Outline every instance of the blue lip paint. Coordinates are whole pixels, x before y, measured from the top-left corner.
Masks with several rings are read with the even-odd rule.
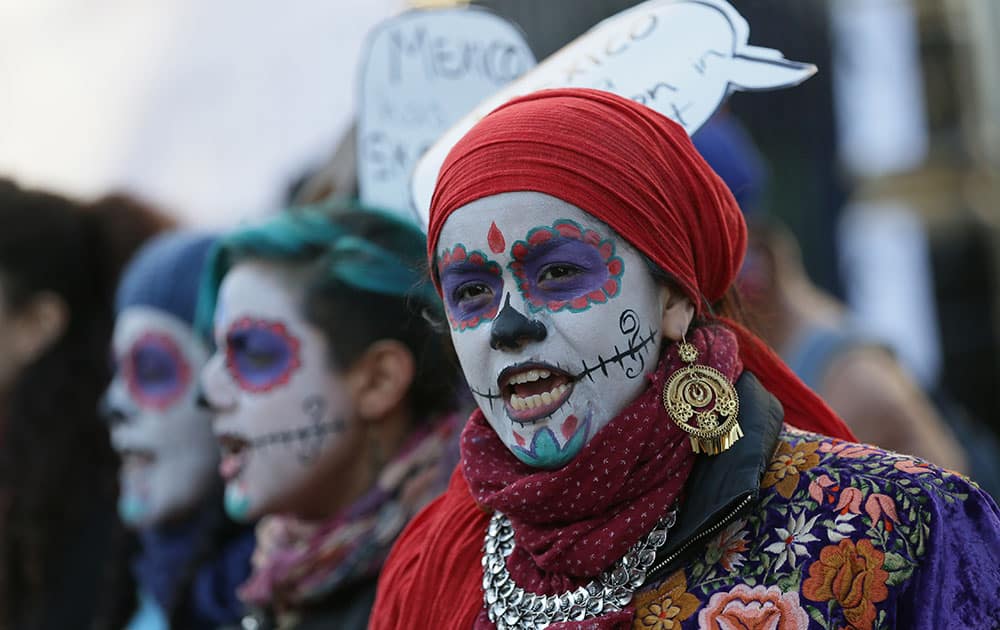
[[[117,503],[117,508],[122,521],[128,524],[133,525],[140,523],[147,513],[148,507],[142,499],[130,493],[121,495]]]
[[[224,502],[224,507],[227,514],[234,520],[240,522],[247,522],[250,508],[250,501],[243,489],[236,484],[228,484],[225,489]]]

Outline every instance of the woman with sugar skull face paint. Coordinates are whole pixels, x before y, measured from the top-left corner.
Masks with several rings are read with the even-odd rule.
[[[965,478],[912,458],[853,443],[851,432],[762,342],[734,319],[730,290],[746,248],[746,227],[732,194],[703,161],[680,126],[639,104],[605,92],[557,88],[516,98],[485,117],[453,148],[440,172],[430,211],[428,251],[463,370],[478,404],[461,437],[461,461],[447,492],[418,517],[399,540],[383,572],[371,628],[685,628],[980,627],[983,619],[1000,619],[1000,515],[994,503]]]
[[[142,248],[126,269],[116,295],[117,318],[111,346],[116,372],[102,403],[102,412],[110,426],[113,445],[122,460],[118,506],[121,519],[137,532],[141,548],[131,564],[140,591],[133,627],[144,627],[156,618],[166,627],[213,628],[238,621],[244,609],[234,594],[237,586],[248,577],[254,541],[252,527],[235,524],[222,513],[222,489],[217,470],[219,458],[207,411],[198,405],[197,375],[209,357],[209,347],[193,327],[200,275],[215,237],[176,231],[162,236]]]
[[[433,331],[423,313],[441,309],[432,287],[422,276],[425,239],[412,224],[372,211],[325,207],[289,211],[264,223],[239,230],[223,238],[205,278],[203,321],[213,322],[217,350],[201,375],[204,396],[214,415],[213,426],[223,453],[219,469],[226,483],[225,505],[229,515],[242,520],[261,518],[252,578],[240,589],[241,598],[257,610],[245,623],[261,628],[365,627],[374,597],[375,581],[393,540],[411,516],[442,490],[456,458],[447,456],[449,439],[461,417],[454,413],[453,388],[457,374],[446,337]]]

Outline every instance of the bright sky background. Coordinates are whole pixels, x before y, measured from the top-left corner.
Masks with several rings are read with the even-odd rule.
[[[13,176],[23,183],[91,197],[117,187],[137,192],[194,223],[224,225],[274,208],[291,178],[328,155],[348,124],[355,101],[355,70],[365,33],[377,22],[403,8],[403,0],[304,0],[283,3],[251,0],[0,0],[0,175]]]

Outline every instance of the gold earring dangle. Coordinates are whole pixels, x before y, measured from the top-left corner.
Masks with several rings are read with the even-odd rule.
[[[738,422],[739,400],[738,394],[733,385],[722,373],[711,367],[695,364],[699,354],[696,348],[683,337],[678,347],[679,357],[686,365],[675,372],[668,380],[663,389],[663,404],[668,414],[678,427],[688,434],[694,452],[716,455],[728,449],[744,435]]]

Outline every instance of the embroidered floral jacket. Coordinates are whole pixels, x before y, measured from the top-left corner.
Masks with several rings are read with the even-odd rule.
[[[635,595],[635,630],[706,629],[843,629],[871,630],[885,628],[1000,629],[1000,509],[969,479],[914,458],[784,427],[772,438],[780,412],[763,390],[756,392],[757,413],[740,414],[750,424],[746,439],[760,443],[742,443],[741,451],[703,461],[687,485],[692,491],[682,512],[714,515],[703,525],[680,520],[672,535],[680,548],[660,564],[653,583]],[[714,467],[731,464],[733,474],[746,475],[746,481],[730,483]],[[718,487],[730,486],[713,497],[692,494],[702,487],[713,495],[710,475],[717,478]],[[756,476],[752,464],[754,451],[774,454],[761,460]],[[713,509],[712,503],[734,507]],[[761,405],[773,407],[762,414]]]

